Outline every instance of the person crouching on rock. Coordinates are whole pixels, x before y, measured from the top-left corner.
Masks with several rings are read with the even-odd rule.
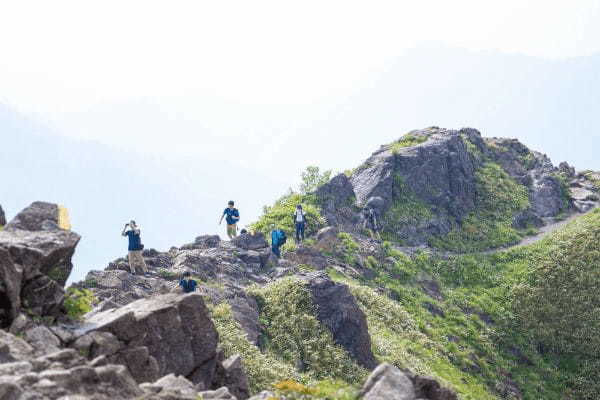
[[[281,257],[280,247],[286,243],[287,239],[285,232],[283,230],[276,228],[275,224],[272,224],[271,240],[272,246],[272,252],[277,258]]]
[[[239,212],[234,206],[234,201],[228,201],[228,207],[224,211],[219,221],[219,225],[221,224],[224,217],[226,217],[227,227],[227,234],[230,240],[237,236],[237,224],[240,218]]]
[[[144,259],[142,255],[142,251],[144,247],[141,241],[141,232],[139,227],[133,219],[130,223],[126,223],[122,232],[122,236],[127,236],[129,244],[128,247],[128,256],[130,271],[134,276],[136,273],[143,274],[147,274],[148,270]]]
[[[187,271],[183,273],[183,279],[181,279],[179,283],[179,287],[181,288],[184,293],[190,293],[195,292],[197,285],[197,281],[191,278],[191,272]]]

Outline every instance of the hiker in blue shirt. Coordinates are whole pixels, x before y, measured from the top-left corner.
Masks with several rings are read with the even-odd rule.
[[[287,239],[285,232],[281,229],[277,229],[273,223],[272,228],[271,237],[272,247],[272,251],[279,259],[281,256],[280,247],[286,243]]]
[[[136,273],[147,274],[148,272],[145,261],[142,255],[142,251],[144,247],[141,241],[141,230],[134,220],[131,220],[130,223],[126,223],[122,232],[122,236],[128,236],[128,260],[131,274],[135,275]]]
[[[179,287],[182,288],[182,289],[184,293],[188,293],[195,292],[197,285],[197,284],[196,280],[192,279],[191,278],[191,272],[187,271],[183,273],[183,278],[179,283]]]
[[[234,201],[228,201],[228,207],[224,211],[219,222],[219,226],[221,224],[224,217],[226,217],[227,227],[227,234],[230,239],[232,239],[237,236],[237,224],[240,218],[239,212],[234,206]]]

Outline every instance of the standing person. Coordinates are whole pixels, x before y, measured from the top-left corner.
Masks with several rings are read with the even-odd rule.
[[[298,204],[295,211],[293,215],[293,219],[295,227],[296,237],[296,241],[299,245],[305,238],[305,228],[307,223],[306,216],[303,211],[302,205]]]
[[[142,255],[142,251],[144,247],[141,241],[141,230],[134,220],[131,220],[130,223],[126,223],[122,232],[122,236],[128,236],[128,256],[130,271],[134,275],[139,272],[141,274],[147,274],[148,270],[144,259]]]
[[[379,227],[376,212],[372,207],[367,207],[365,210],[365,218],[363,226],[369,229],[370,235],[372,239],[382,240],[379,233]]]
[[[275,254],[279,259],[281,256],[280,247],[286,243],[287,239],[285,232],[283,230],[279,229],[273,224],[272,227],[271,237],[272,247],[272,253]]]
[[[183,273],[183,279],[179,281],[179,286],[183,291],[184,293],[188,293],[195,292],[197,285],[197,281],[191,278],[191,272],[187,271]]]
[[[224,217],[226,217],[227,227],[227,234],[230,239],[232,239],[237,236],[237,224],[240,218],[239,212],[234,206],[234,201],[228,201],[228,207],[224,211],[219,222],[219,226],[221,224]]]

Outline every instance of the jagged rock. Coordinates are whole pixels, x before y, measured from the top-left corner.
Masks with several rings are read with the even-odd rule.
[[[358,306],[355,299],[350,292],[347,285],[333,282],[326,273],[319,271],[298,276],[300,279],[306,282],[308,290],[311,292],[313,301],[317,308],[317,318],[331,331],[334,341],[348,351],[357,361],[361,365],[367,368],[372,368],[377,364],[371,349],[371,343],[365,315]]]
[[[242,360],[239,355],[235,355],[223,361],[221,367],[217,373],[213,385],[227,387],[233,396],[240,400],[244,400],[248,399],[250,395],[249,390],[249,383],[244,369],[242,364]]]
[[[260,332],[261,328],[260,327],[258,310],[258,306],[255,299],[245,294],[242,290],[239,294],[226,300],[230,304],[233,317],[240,325],[247,335],[248,340],[253,344],[258,345]]]
[[[64,297],[63,286],[72,269],[71,258],[80,239],[79,235],[70,231],[58,229],[47,214],[52,205],[45,203],[35,203],[18,215],[0,233],[0,327],[8,327],[23,308],[29,308],[30,313],[42,316],[60,316]],[[35,231],[36,228],[43,229]]]
[[[415,389],[415,397],[419,399],[438,400],[458,400],[457,395],[449,389],[441,386],[438,381],[433,378],[425,376],[410,376]]]
[[[86,399],[92,397],[96,399],[121,399],[136,398],[143,394],[125,367],[118,365],[110,365],[94,366],[89,364],[74,349],[64,349],[36,358],[33,349],[22,340],[10,334],[0,330],[0,355],[3,349],[9,348],[4,353],[15,357],[21,361],[12,361],[2,357],[0,367],[0,399],[56,399],[68,397],[73,399],[80,398]]]
[[[2,208],[1,204],[0,207],[0,227],[4,227],[2,226],[6,225],[6,219],[4,211]]]
[[[233,395],[226,387],[223,387],[213,391],[204,391],[199,393],[202,400],[238,400],[238,398]]]
[[[196,238],[194,243],[202,248],[217,248],[220,242],[221,241],[219,236],[217,235],[203,235]]]
[[[45,231],[47,230],[51,231],[60,229],[59,226],[59,208],[57,204],[42,202],[35,202],[15,216],[5,228],[7,230]]]
[[[385,363],[378,366],[371,374],[368,378],[363,387],[360,395],[362,399],[367,400],[416,400],[414,385],[411,380],[401,371],[397,368],[389,364]]]
[[[393,232],[399,237],[414,245],[425,243],[431,234],[442,234],[450,232],[452,220],[460,220],[474,207],[475,193],[475,179],[476,161],[471,157],[459,132],[440,129],[429,129],[410,132],[414,136],[423,137],[425,141],[417,146],[401,148],[386,145],[373,154],[350,178],[356,195],[357,203],[361,206],[365,206],[371,198],[377,197],[381,199],[381,205],[376,209],[380,223],[386,231]],[[385,216],[399,198],[408,195],[413,196],[432,210],[432,216],[416,224],[399,223]]]
[[[558,167],[561,172],[568,178],[572,178],[576,176],[576,172],[575,168],[571,166],[566,162],[561,162]]]
[[[258,394],[254,396],[253,396],[248,400],[264,400],[275,399],[277,398],[275,394],[273,392],[267,391],[263,391]]]
[[[200,383],[209,388],[214,375],[217,359],[217,332],[200,295],[194,293],[187,295],[169,294],[136,301],[124,307],[99,313],[85,320],[89,332],[94,331],[110,332],[122,343],[128,344],[108,359],[112,362],[119,363],[127,366],[134,378],[139,382],[154,382],[160,377],[170,373],[184,376],[196,384]],[[100,349],[98,354],[103,354]]]
[[[242,249],[249,250],[260,250],[270,246],[262,233],[258,232],[254,234],[247,233],[241,234],[230,241],[235,246]]]
[[[37,351],[41,353],[45,353],[54,352],[59,350],[61,346],[61,341],[48,327],[41,325],[25,331],[25,337],[28,343],[32,345]]]
[[[535,214],[540,217],[553,217],[560,213],[565,207],[560,181],[556,177],[548,175],[543,177],[536,182],[534,184],[531,190],[530,198],[531,202],[531,207]]]
[[[288,252],[286,255],[286,260],[290,261],[297,265],[309,265],[319,269],[325,269],[329,264],[327,258],[317,249],[312,247],[306,246],[302,246],[292,252]]]
[[[154,394],[159,394],[163,395],[151,398],[164,398],[169,395],[178,395],[177,399],[186,396],[192,396],[192,398],[198,398],[198,392],[194,384],[192,384],[189,380],[182,376],[177,376],[174,374],[169,374],[152,383],[144,383],[139,386],[145,391]]]
[[[333,178],[327,183],[319,187],[316,192],[316,196],[320,204],[323,216],[329,225],[347,225],[358,222],[360,217],[357,212],[355,204],[356,200],[356,196],[352,184],[349,179],[345,174],[339,174]]]

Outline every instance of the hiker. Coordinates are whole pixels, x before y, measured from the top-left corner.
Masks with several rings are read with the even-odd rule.
[[[294,222],[296,233],[296,241],[299,245],[305,238],[305,228],[307,223],[306,216],[303,211],[302,205],[298,204],[294,213],[292,217]]]
[[[224,211],[219,222],[219,226],[221,224],[224,217],[226,217],[227,227],[227,234],[230,240],[237,236],[237,224],[240,218],[239,212],[234,206],[234,201],[228,201],[228,207]]]
[[[281,256],[280,247],[286,243],[287,239],[285,232],[283,230],[279,229],[273,224],[272,227],[271,237],[272,247],[272,251],[279,259]]]
[[[147,274],[148,270],[144,259],[142,253],[144,246],[141,242],[140,229],[134,220],[131,220],[130,223],[126,223],[122,232],[122,236],[128,236],[128,256],[130,271],[134,275],[139,272],[141,274]]]
[[[376,212],[372,207],[367,207],[364,212],[364,216],[365,218],[363,226],[369,229],[370,236],[373,240],[377,239],[378,240],[382,240],[379,231],[379,227]]]
[[[197,281],[191,278],[191,272],[187,271],[183,273],[183,279],[181,279],[179,283],[179,287],[181,288],[184,293],[188,293],[195,292],[197,285]]]

